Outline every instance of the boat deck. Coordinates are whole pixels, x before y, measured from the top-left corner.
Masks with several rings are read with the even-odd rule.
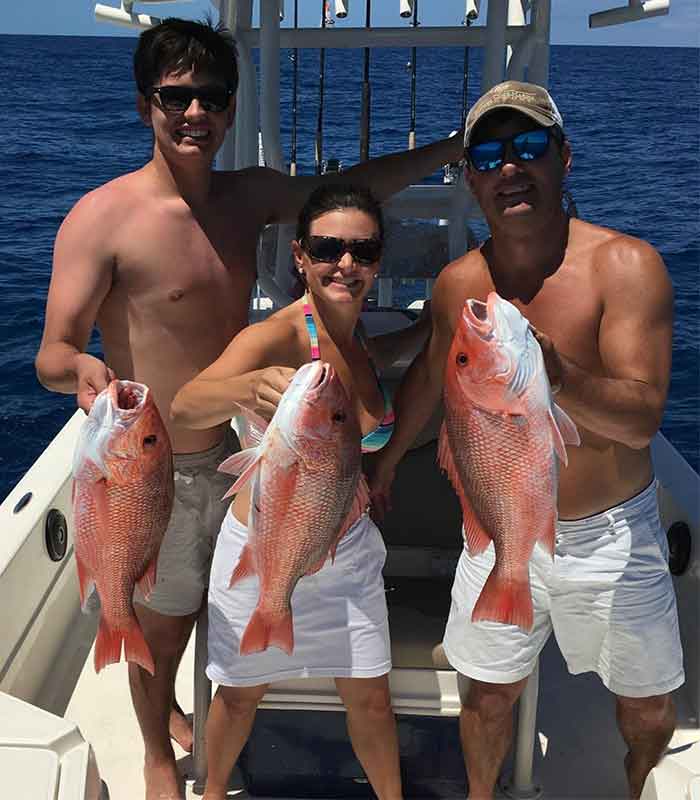
[[[535,757],[535,779],[549,799],[576,800],[625,798],[622,764],[625,748],[615,726],[614,702],[595,675],[569,676],[553,638],[543,652],[540,669],[540,690]],[[261,709],[256,725],[267,732],[256,741],[255,751],[244,755],[244,771],[263,764],[284,763],[286,747],[293,755],[294,775],[256,776],[255,785],[265,787],[267,796],[288,797],[371,796],[357,763],[347,765],[353,759],[345,737],[343,717],[330,702],[327,711]],[[143,791],[141,771],[143,752],[139,730],[130,702],[126,663],[112,665],[96,676],[90,654],[64,716],[77,724],[94,749],[101,775],[108,787],[110,800],[136,800]],[[406,797],[464,797],[465,778],[460,756],[458,725],[454,713],[442,716],[418,716],[398,712]],[[406,667],[414,671],[425,660],[426,645],[441,635],[442,620],[425,614],[413,629],[420,632],[420,640],[408,641],[405,634],[408,629],[405,605],[392,608],[392,623],[396,620],[406,647],[394,648],[394,665],[404,665],[392,673],[392,683]],[[177,696],[186,713],[192,710],[195,636],[191,637],[177,680]],[[700,739],[696,721],[688,717],[683,696],[677,698],[680,725],[669,748],[680,753]],[[176,753],[187,787],[187,798],[194,798],[191,757],[175,744]],[[345,762],[335,777],[331,766],[325,765],[322,776],[313,772],[323,760],[318,751],[327,747],[329,760]],[[230,796],[248,797],[240,770],[233,772]],[[442,676],[456,690],[456,673],[440,670]],[[436,671],[425,663],[422,670],[427,681]],[[332,681],[325,682],[325,693],[333,694]],[[506,781],[511,766],[509,761],[503,771]],[[344,784],[353,790],[342,794]]]

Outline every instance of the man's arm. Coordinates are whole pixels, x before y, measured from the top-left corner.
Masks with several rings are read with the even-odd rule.
[[[348,169],[342,173],[334,173],[321,176],[289,176],[271,169],[257,168],[256,180],[261,181],[263,200],[269,207],[266,224],[294,222],[310,193],[321,184],[336,182],[352,183],[368,187],[380,202],[409,185],[434,172],[446,163],[461,160],[463,153],[462,134],[456,135],[413,150],[374,158]]]
[[[602,283],[603,311],[599,329],[598,346],[606,377],[594,376],[555,350],[547,337],[539,336],[550,377],[555,384],[558,376],[562,387],[557,397],[577,423],[596,434],[636,449],[645,448],[657,431],[662,419],[670,377],[673,311],[673,289],[663,261],[651,246],[641,241],[621,237],[600,248],[597,267]]]
[[[405,374],[394,400],[395,424],[392,436],[388,444],[377,454],[371,479],[371,495],[374,512],[380,518],[391,508],[390,493],[396,467],[432,415],[442,395],[443,381],[446,358],[452,341],[452,334],[448,316],[448,294],[446,276],[443,272],[436,282],[431,303],[432,329],[430,339]]]
[[[76,393],[79,406],[87,412],[97,394],[114,378],[114,373],[100,360],[84,352],[90,337],[99,308],[110,289],[112,282],[113,259],[107,249],[108,230],[106,230],[100,200],[90,194],[78,203],[61,225],[55,241],[52,275],[48,295],[44,330],[40,347],[35,362],[38,380],[49,390],[65,393]]]

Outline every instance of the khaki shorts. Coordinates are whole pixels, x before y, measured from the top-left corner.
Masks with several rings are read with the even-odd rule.
[[[221,499],[235,481],[234,477],[217,471],[217,467],[232,453],[240,449],[235,433],[229,427],[224,439],[214,447],[199,453],[174,455],[174,478],[175,494],[172,514],[159,554],[156,572],[156,584],[147,602],[136,586],[134,600],[154,611],[167,616],[186,616],[199,610],[208,579],[214,545],[231,499]]]
[[[647,489],[618,506],[583,520],[558,522],[554,560],[536,544],[530,563],[530,579],[534,610],[534,628],[527,632],[513,625],[487,621],[471,623],[471,613],[494,562],[493,546],[474,558],[464,549],[457,567],[452,594],[452,604],[444,638],[444,650],[449,663],[462,674],[487,683],[513,683],[529,675],[552,630],[571,674],[595,671],[609,690],[625,697],[645,697],[664,694],[678,688],[685,680],[674,589],[668,566],[668,543],[659,519],[655,481]]]

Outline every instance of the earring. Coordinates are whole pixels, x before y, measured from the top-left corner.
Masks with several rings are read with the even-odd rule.
[[[305,274],[305,271],[301,268],[299,268],[298,271],[299,275],[303,278]]]
[[[378,277],[379,273],[374,273],[372,277],[376,279]]]

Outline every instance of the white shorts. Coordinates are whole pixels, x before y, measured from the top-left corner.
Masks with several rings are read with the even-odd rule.
[[[262,652],[240,655],[239,642],[258,601],[259,583],[257,576],[246,578],[229,589],[229,581],[248,537],[247,527],[241,524],[232,513],[227,513],[216,544],[211,570],[209,592],[208,677],[216,683],[231,686],[248,686],[301,677],[375,677],[388,673],[392,666],[387,612],[382,571],[386,556],[386,549],[380,533],[367,515],[363,515],[341,539],[333,563],[329,558],[319,572],[299,579],[291,598],[294,634],[294,652],[290,655],[273,646]]]
[[[476,558],[464,550],[458,563],[452,593],[452,603],[444,638],[444,651],[449,662],[458,672],[478,680],[493,683],[513,683],[529,675],[552,630],[571,674],[594,671],[614,694],[630,697],[645,697],[668,693],[685,681],[674,589],[667,562],[669,545],[659,519],[655,481],[646,490],[620,505],[585,519],[558,522],[554,560],[536,544],[530,563],[530,578],[534,609],[534,627],[529,633],[514,625],[485,621],[471,623],[471,614],[477,598],[494,563],[493,545]]]

